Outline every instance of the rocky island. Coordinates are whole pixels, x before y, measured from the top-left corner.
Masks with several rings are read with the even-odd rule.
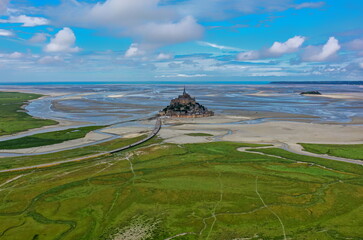
[[[207,108],[200,104],[186,92],[185,88],[184,87],[183,94],[178,96],[178,98],[172,99],[169,106],[168,106],[159,112],[159,115],[162,116],[176,117],[193,118],[204,117],[213,116],[214,112],[213,111],[209,111]]]
[[[320,95],[322,94],[318,91],[304,91],[306,92],[301,92],[300,95]]]

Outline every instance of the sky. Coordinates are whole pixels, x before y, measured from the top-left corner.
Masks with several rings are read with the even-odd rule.
[[[363,80],[363,1],[357,0],[164,0],[0,0],[0,82],[66,82],[97,81],[118,82],[149,81],[153,82],[188,81],[208,82],[219,81],[316,81],[334,80],[345,81]]]

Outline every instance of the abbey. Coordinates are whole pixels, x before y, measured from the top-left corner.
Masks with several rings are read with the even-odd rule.
[[[168,106],[159,112],[160,117],[161,116],[180,117],[192,118],[203,117],[213,116],[214,112],[213,111],[209,111],[207,108],[200,104],[186,92],[185,87],[183,93],[183,94],[178,96],[178,98],[172,99],[169,106]]]

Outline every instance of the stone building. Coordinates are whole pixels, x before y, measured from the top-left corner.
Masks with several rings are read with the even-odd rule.
[[[207,108],[200,104],[186,92],[185,87],[183,93],[183,94],[178,96],[178,98],[172,99],[169,106],[168,106],[159,112],[160,117],[161,116],[180,117],[192,118],[213,116],[214,112],[208,110]]]

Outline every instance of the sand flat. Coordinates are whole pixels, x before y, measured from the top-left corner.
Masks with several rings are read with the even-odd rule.
[[[324,94],[320,95],[308,94],[305,96],[319,97],[323,97],[335,99],[362,99],[363,101],[363,95],[360,93],[333,93],[329,94]]]
[[[230,133],[221,137],[220,140],[241,142],[258,143],[279,143],[294,144],[303,142],[308,143],[346,144],[358,144],[363,143],[363,126],[359,125],[332,124],[320,123],[312,123],[288,121],[273,121],[254,124],[241,124],[237,123],[225,124],[220,124],[224,118],[220,119],[209,119],[208,124],[202,123],[193,124],[190,120],[183,123],[181,118],[178,125],[164,126],[160,134],[161,137],[165,138],[167,142],[178,143],[186,143],[190,138],[190,142],[194,142],[193,137],[184,135],[193,131],[194,132],[209,132],[218,131],[221,135],[224,131]],[[211,139],[204,138],[205,143]]]

